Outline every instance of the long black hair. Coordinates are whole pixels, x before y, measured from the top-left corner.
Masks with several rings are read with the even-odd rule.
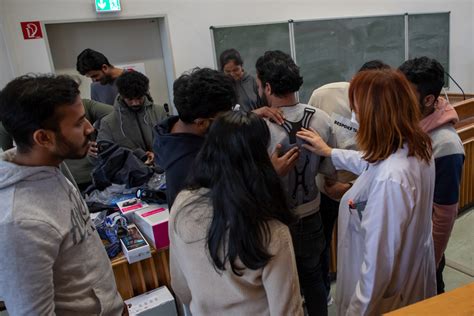
[[[279,178],[272,165],[267,150],[270,137],[269,129],[264,121],[252,112],[237,111],[223,114],[213,123],[204,145],[196,159],[194,171],[191,177],[189,189],[194,190],[204,187],[210,189],[208,196],[212,203],[213,209],[213,215],[207,235],[207,244],[213,263],[217,269],[223,271],[228,260],[235,275],[241,275],[240,271],[246,267],[252,270],[263,268],[272,257],[266,250],[271,237],[267,221],[275,219],[287,225],[293,223],[294,218],[287,203],[286,197]],[[238,257],[245,267],[240,267],[235,263]]]

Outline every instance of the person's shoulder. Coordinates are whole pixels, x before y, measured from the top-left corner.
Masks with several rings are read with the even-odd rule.
[[[444,156],[455,154],[464,154],[464,148],[461,140],[454,127],[450,124],[446,124],[430,132],[430,136],[432,141],[433,153],[433,157],[438,158]]]
[[[329,83],[322,86],[316,89],[315,89],[313,93],[319,93],[327,91],[336,90],[343,89],[341,90],[348,89],[350,85],[350,83],[348,82],[332,82],[334,83]]]
[[[281,248],[286,247],[291,241],[291,235],[288,226],[284,224],[277,220],[271,220],[267,222],[270,234],[269,250],[273,253],[277,252]]]
[[[267,224],[272,234],[277,235],[286,234],[286,233],[288,230],[289,229],[287,225],[284,224],[278,220],[274,219],[267,222]]]
[[[349,102],[348,89],[349,91],[349,82],[336,82],[325,85],[314,90],[308,103],[318,108],[320,108],[329,113],[336,111],[337,112],[341,110],[340,108],[350,111]]]
[[[350,84],[349,82],[336,82],[332,83],[329,83],[315,89],[312,94],[311,97],[312,99],[316,98],[320,98],[324,99],[329,96],[338,95],[347,95],[348,93],[349,88]]]
[[[185,242],[190,242],[195,241],[203,237],[203,233],[207,231],[207,226],[212,214],[212,203],[208,195],[209,191],[208,189],[200,188],[201,189],[191,190],[186,189],[181,191],[177,196],[170,211],[170,226],[173,230],[169,232],[177,235]]]
[[[95,100],[83,98],[81,99],[85,109],[95,109],[97,108],[106,109],[109,111],[107,112],[112,112],[113,108],[111,105],[107,104]]]
[[[311,105],[305,104],[300,104],[302,103],[298,104],[302,107],[301,109],[303,112],[306,111],[310,113],[313,113],[312,118],[313,118],[313,122],[322,122],[329,125],[331,124],[331,120],[329,115],[324,111],[318,108]]]
[[[21,225],[21,223],[37,223],[37,225],[46,226],[50,227],[58,232],[62,230],[58,222],[63,220],[65,216],[67,217],[69,213],[65,212],[64,205],[71,206],[67,205],[71,195],[62,189],[52,190],[58,183],[57,179],[49,178],[51,179],[43,179],[27,185],[23,184],[16,185],[11,196],[11,208],[4,214],[9,214],[2,221],[4,220],[17,225]],[[6,194],[0,194],[1,198]],[[75,199],[81,199],[78,195]],[[65,182],[61,185],[67,185]]]
[[[104,123],[108,125],[107,126],[114,120],[115,116],[115,111],[113,111],[104,116],[101,120],[101,127],[102,127]]]
[[[376,178],[378,180],[388,180],[406,186],[416,186],[421,181],[428,180],[426,179],[422,179],[424,175],[434,170],[434,166],[433,159],[428,163],[415,156],[409,156],[409,152],[406,144],[404,147],[399,149],[384,160],[376,163],[376,167],[378,170]]]

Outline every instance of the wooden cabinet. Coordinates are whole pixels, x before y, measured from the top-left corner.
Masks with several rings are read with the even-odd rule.
[[[156,251],[155,249],[152,249],[152,257],[132,264],[129,264],[125,257],[121,254],[112,260],[112,266],[118,290],[124,300],[139,295],[163,285],[167,286],[171,292],[169,265],[169,251],[168,249]]]

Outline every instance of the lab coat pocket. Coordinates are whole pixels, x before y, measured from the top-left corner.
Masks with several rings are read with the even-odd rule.
[[[367,202],[368,201],[359,201],[350,199],[348,202],[348,210],[350,213],[350,224],[353,229],[358,232],[361,230],[361,224],[365,211],[364,213]]]

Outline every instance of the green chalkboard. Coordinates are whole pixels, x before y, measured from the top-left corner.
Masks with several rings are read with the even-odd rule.
[[[304,82],[300,92],[300,101],[307,103],[313,90],[327,83],[339,81],[349,81],[364,62],[378,58],[393,67],[397,67],[407,58],[426,56],[439,60],[449,73],[449,33],[450,13],[428,13],[426,14],[415,14],[367,17],[345,18],[326,20],[298,21],[293,22],[229,27],[216,27],[212,28],[217,61],[223,50],[230,48],[235,48],[240,52],[244,60],[244,67],[246,71],[255,76],[255,62],[265,51],[278,49],[290,54],[290,46],[294,47],[293,57],[300,67]],[[406,47],[408,48],[408,56],[404,56]],[[289,34],[293,25],[293,37]],[[409,37],[404,36],[407,28]]]
[[[300,66],[304,81],[303,87],[300,91],[300,102],[308,102],[313,90],[327,83],[341,81],[349,81],[363,63],[370,60],[379,59],[392,66],[397,67],[405,60],[405,42],[404,15],[391,16],[352,18],[295,22],[294,26],[296,58],[296,62]]]
[[[244,62],[244,70],[255,77],[255,64],[258,58],[263,55],[265,51],[272,50],[280,50],[287,53],[290,53],[289,27],[287,22],[284,23],[280,23],[260,25],[255,25],[232,27],[226,27],[212,28],[218,69],[220,69],[219,60],[220,54],[225,50],[231,48],[238,50],[241,55]]]
[[[450,13],[437,13],[433,14],[417,14],[408,16],[408,36],[409,58],[411,59],[417,57],[426,56],[438,60],[443,66],[445,71],[449,73],[449,29]],[[445,86],[448,86],[448,78],[446,75],[445,80]]]

